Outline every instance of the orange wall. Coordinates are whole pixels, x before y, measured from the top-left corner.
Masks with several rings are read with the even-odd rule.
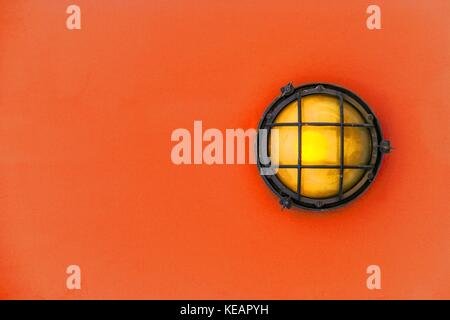
[[[214,299],[393,298],[450,298],[449,131],[450,41],[449,1],[375,1],[382,9],[382,31],[369,31],[366,27],[368,1],[230,0],[224,1],[14,0],[0,0],[0,298],[210,298]],[[369,103],[381,121],[384,133],[396,150],[386,157],[377,180],[361,199],[330,214],[309,214],[294,210],[281,212],[277,201],[252,165],[210,166],[174,166],[170,159],[172,130],[182,127],[191,128],[194,120],[202,120],[205,127],[223,128],[254,128],[266,107],[278,93],[278,88],[290,81],[298,85],[307,82],[333,82],[353,90]],[[69,32],[65,26],[67,5],[77,3],[82,9],[82,30]],[[382,269],[382,290],[369,291],[366,287],[366,266],[377,263]],[[82,270],[82,290],[69,291],[65,287],[67,265],[78,264]]]

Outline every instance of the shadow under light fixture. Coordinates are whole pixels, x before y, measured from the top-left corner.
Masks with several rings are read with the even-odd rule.
[[[276,174],[261,175],[269,187],[280,199],[280,204],[286,208],[296,207],[309,210],[325,210],[340,207],[352,201],[364,192],[372,183],[380,167],[383,155],[391,151],[390,142],[383,139],[382,132],[377,118],[368,105],[354,93],[336,85],[321,83],[315,83],[294,87],[291,83],[281,89],[281,95],[274,100],[265,112],[258,126],[259,130],[266,129],[268,133],[265,150],[268,150],[271,162],[266,164],[261,158],[260,150],[257,150],[257,164],[259,169],[277,168]],[[261,143],[258,135],[257,148],[262,148]],[[271,134],[276,130],[278,134]]]

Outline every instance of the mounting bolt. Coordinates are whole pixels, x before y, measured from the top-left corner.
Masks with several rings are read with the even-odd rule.
[[[317,87],[316,85],[316,90],[319,91],[319,92],[324,90],[324,87],[322,85],[318,85]]]
[[[384,140],[379,144],[379,148],[382,153],[390,153],[392,151],[392,147],[391,146],[390,141],[386,140]]]
[[[371,120],[372,122],[374,118],[373,115],[369,114],[368,116],[367,114],[367,120],[371,122]]]
[[[292,83],[288,83],[288,84],[281,88],[281,96],[283,97],[288,95],[292,93],[293,93],[294,89],[294,87]]]
[[[281,198],[280,201],[281,206],[282,204],[282,209],[286,209],[284,208],[290,209],[292,206],[292,200],[288,197],[284,197],[286,198]]]
[[[369,172],[367,175],[367,179],[371,181],[373,179],[374,175],[372,172]]]
[[[323,206],[323,202],[321,201],[317,201],[316,200],[315,205],[317,208],[321,208]]]

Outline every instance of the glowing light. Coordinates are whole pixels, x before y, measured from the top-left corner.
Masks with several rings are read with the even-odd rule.
[[[339,126],[314,126],[302,125],[301,130],[301,165],[331,165],[338,166],[340,162],[340,136],[341,132]],[[339,180],[340,170],[335,168],[315,169],[303,168],[301,172],[301,196],[313,198],[325,198],[335,196],[339,193]],[[340,123],[339,100],[335,97],[326,95],[316,94],[302,97],[301,102],[301,119],[303,123],[314,122]],[[361,127],[344,127],[344,165],[367,165],[371,158],[371,137],[368,129]],[[297,165],[299,157],[298,148],[298,126],[281,126],[274,130],[278,130],[277,148],[270,150],[275,165]],[[297,191],[298,170],[293,168],[280,168],[277,174],[280,181],[293,191]],[[297,101],[294,101],[284,108],[275,119],[274,123],[287,123],[298,122],[298,116]],[[356,185],[363,176],[364,171],[360,169],[344,169],[343,188],[344,192]],[[365,123],[364,119],[354,107],[345,101],[343,105],[345,123]]]

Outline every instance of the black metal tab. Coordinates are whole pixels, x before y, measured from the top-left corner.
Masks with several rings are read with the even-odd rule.
[[[391,152],[393,148],[392,149],[390,141],[386,140],[383,141],[382,140],[379,146],[379,150],[383,153],[389,153]]]
[[[294,87],[292,83],[288,83],[288,84],[281,88],[281,95],[282,97],[292,94],[295,88]]]

